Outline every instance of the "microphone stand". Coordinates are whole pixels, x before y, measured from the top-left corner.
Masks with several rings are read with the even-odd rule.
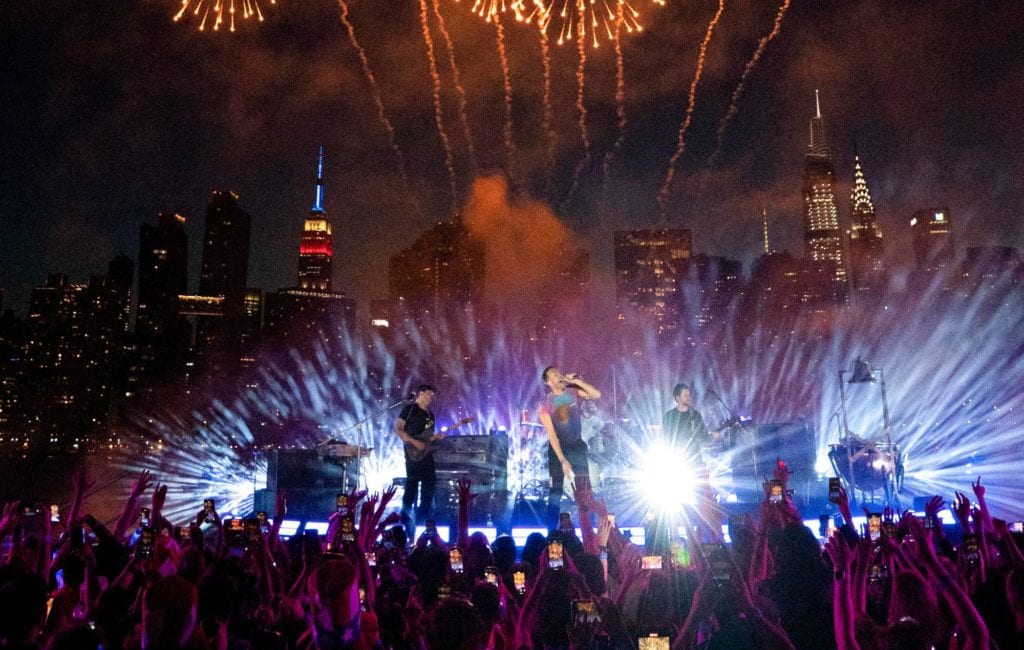
[[[712,389],[707,389],[706,394],[712,396],[725,410],[728,414],[731,420],[736,422],[743,430],[751,434],[752,439],[751,452],[751,457],[756,491],[759,477],[758,457],[757,456],[758,438],[756,429],[749,428],[733,409],[726,403],[716,391]]]
[[[406,399],[402,399],[388,406],[378,410],[351,425],[347,428],[339,432],[335,435],[342,436],[356,430],[355,446],[357,447],[356,462],[356,469],[357,475],[365,481],[365,477],[362,476],[360,465],[362,456],[361,451],[363,448],[361,444],[361,439],[362,425],[371,420],[390,411],[399,406],[409,403],[414,400]],[[317,444],[314,448],[318,450],[325,446],[334,442],[334,438],[330,438]],[[347,482],[343,477],[343,483]],[[364,484],[364,487],[369,487]]]

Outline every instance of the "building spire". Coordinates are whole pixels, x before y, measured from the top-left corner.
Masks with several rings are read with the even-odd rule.
[[[322,144],[319,149],[319,153],[317,167],[317,173],[314,203],[312,207],[311,211],[321,213],[325,212],[323,205],[324,197],[323,172],[324,148]]]
[[[765,255],[769,255],[770,253],[768,221],[767,212],[766,207],[763,207],[762,213],[763,223],[763,246]]]
[[[859,159],[859,155],[855,155],[854,184],[851,194],[852,211],[854,217],[863,219],[866,215],[870,215],[870,220],[873,221],[875,210],[873,206],[869,189]]]
[[[810,138],[808,150],[808,155],[819,157],[829,157],[831,153],[826,142],[825,137],[823,121],[821,112],[819,91],[815,89],[815,115],[810,122]]]

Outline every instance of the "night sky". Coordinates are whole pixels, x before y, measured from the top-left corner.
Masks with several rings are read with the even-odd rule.
[[[410,183],[404,186],[333,0],[261,0],[267,21],[216,35],[171,22],[175,0],[108,3],[6,1],[0,9],[3,154],[0,158],[0,287],[7,289],[3,304],[24,315],[31,289],[59,270],[82,282],[120,251],[137,259],[139,226],[163,211],[187,215],[195,287],[205,205],[211,189],[233,189],[254,219],[249,284],[270,290],[294,284],[300,226],[312,202],[315,155],[321,143],[327,151],[326,206],[335,227],[335,284],[362,302],[385,295],[387,257],[449,212],[448,181],[435,121],[417,0],[352,0],[351,19],[365,47],[408,166]],[[769,209],[774,247],[802,253],[800,176],[817,87],[838,172],[841,215],[847,227],[854,146],[859,152],[891,256],[906,241],[909,216],[915,209],[943,204],[951,209],[958,246],[1003,244],[1024,246],[1024,128],[1024,5],[1018,0],[979,2],[795,1],[747,85],[718,165],[708,166],[716,131],[747,60],[771,26],[778,4],[729,0],[708,50],[707,63],[672,200],[670,224],[693,229],[696,251],[750,260],[760,252],[761,206]],[[600,162],[615,139],[614,53],[610,44],[588,51],[586,101],[594,160],[575,199],[565,202],[573,171],[582,154],[576,116],[576,49],[551,45],[558,157],[550,182],[544,168],[547,142],[541,128],[542,67],[536,29],[507,23],[519,179],[590,249],[600,283],[610,276],[612,230],[649,225],[658,218],[655,198],[676,142],[699,45],[718,0],[670,0],[664,9],[636,0],[648,30],[624,38],[628,129],[604,193]],[[468,11],[473,0],[441,0],[466,90],[480,175],[501,167],[503,91],[493,29]],[[453,142],[461,196],[469,195],[472,179],[441,35],[433,32],[442,77],[445,124]],[[511,218],[534,219],[532,210],[510,211]]]

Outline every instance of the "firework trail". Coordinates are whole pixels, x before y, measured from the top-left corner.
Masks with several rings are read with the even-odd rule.
[[[228,31],[235,32],[236,22],[236,13],[240,10],[242,20],[248,20],[255,17],[259,22],[263,22],[264,16],[257,0],[180,0],[180,8],[173,18],[173,22],[179,22],[186,13],[191,13],[193,17],[199,21],[197,31],[205,31],[209,21],[212,31],[219,31],[222,25],[226,22]],[[277,0],[270,0],[270,5],[275,5]]]
[[[667,207],[671,186],[675,173],[675,167],[685,150],[686,141],[685,137],[693,117],[695,106],[697,90],[702,74],[708,46],[716,26],[725,8],[725,0],[719,0],[717,11],[709,23],[703,40],[700,47],[695,74],[689,89],[688,104],[684,119],[679,128],[677,147],[669,163],[665,179],[659,191],[657,198],[660,214],[660,220],[663,224],[667,218]]]
[[[557,18],[559,35],[557,43],[561,45],[581,36],[586,40],[586,30],[589,23],[591,45],[595,48],[599,47],[601,33],[609,40],[615,39],[616,25],[620,20],[628,33],[641,32],[643,28],[640,22],[640,13],[626,0],[533,0],[533,10],[525,10],[525,2],[518,2],[517,19],[529,23],[535,20],[545,32]],[[654,5],[663,5],[665,0],[653,0]]]
[[[591,159],[590,149],[591,145],[587,125],[587,109],[585,103],[585,82],[586,48],[585,13],[581,12],[579,18],[579,24],[576,32],[577,40],[577,46],[579,61],[576,73],[577,81],[577,93],[576,106],[578,113],[578,123],[583,149],[583,157],[575,168],[571,186],[565,202],[568,204],[578,189],[583,172],[589,164]]]
[[[551,96],[552,72],[548,36],[543,29],[538,29],[541,50],[543,74],[543,84],[542,101],[543,105],[542,126],[548,140],[547,155],[547,161],[549,180],[551,171],[554,167],[558,136],[553,127],[554,119]]]
[[[717,133],[716,149],[708,160],[708,165],[714,165],[719,158],[724,142],[727,130],[731,122],[738,113],[738,105],[744,91],[746,82],[752,73],[768,44],[779,35],[784,16],[790,5],[792,0],[784,0],[776,15],[772,31],[760,39],[753,55],[745,66],[739,82],[732,94],[730,105],[726,114],[721,121]]]
[[[449,136],[444,125],[443,112],[441,98],[441,80],[437,67],[433,40],[431,36],[429,27],[428,10],[426,0],[419,0],[420,10],[420,19],[426,50],[431,78],[433,82],[433,100],[436,126],[442,143],[445,155],[445,166],[448,172],[453,216],[458,214],[458,200],[456,176],[452,148]]]
[[[387,133],[389,144],[393,152],[403,183],[408,184],[404,157],[397,144],[395,129],[386,112],[381,94],[365,50],[357,39],[354,27],[349,18],[349,10],[346,0],[338,0],[341,11],[341,20],[346,29],[350,43],[357,53],[362,67],[362,71],[368,85],[372,99],[376,107],[378,119]]]
[[[625,130],[627,123],[627,117],[625,107],[625,77],[624,60],[621,40],[622,18],[623,7],[620,3],[619,8],[620,19],[616,24],[614,36],[614,48],[616,59],[616,90],[615,97],[618,135],[610,150],[606,153],[603,164],[603,190],[604,198],[602,202],[607,207],[607,195],[611,164],[615,155],[621,148],[625,139]]]
[[[514,140],[512,106],[512,88],[509,64],[505,43],[504,32],[500,17],[495,16],[493,23],[495,27],[496,47],[501,67],[504,93],[504,109],[503,132],[504,144],[506,151],[507,161],[506,165],[509,178],[509,186],[515,186],[513,168],[515,159],[516,149]]]
[[[433,0],[433,10],[445,44],[458,102],[458,112],[463,131],[471,166],[474,171],[476,167],[475,149],[468,118],[467,98],[465,89],[462,83],[461,76],[455,56],[453,43],[440,8],[440,0]]]

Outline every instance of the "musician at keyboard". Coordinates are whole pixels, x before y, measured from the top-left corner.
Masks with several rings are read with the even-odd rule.
[[[676,406],[664,414],[662,422],[662,434],[666,443],[675,448],[683,449],[688,455],[699,460],[701,449],[716,444],[721,438],[721,432],[709,432],[701,413],[694,408],[691,387],[685,383],[678,383],[673,389],[673,396]]]

